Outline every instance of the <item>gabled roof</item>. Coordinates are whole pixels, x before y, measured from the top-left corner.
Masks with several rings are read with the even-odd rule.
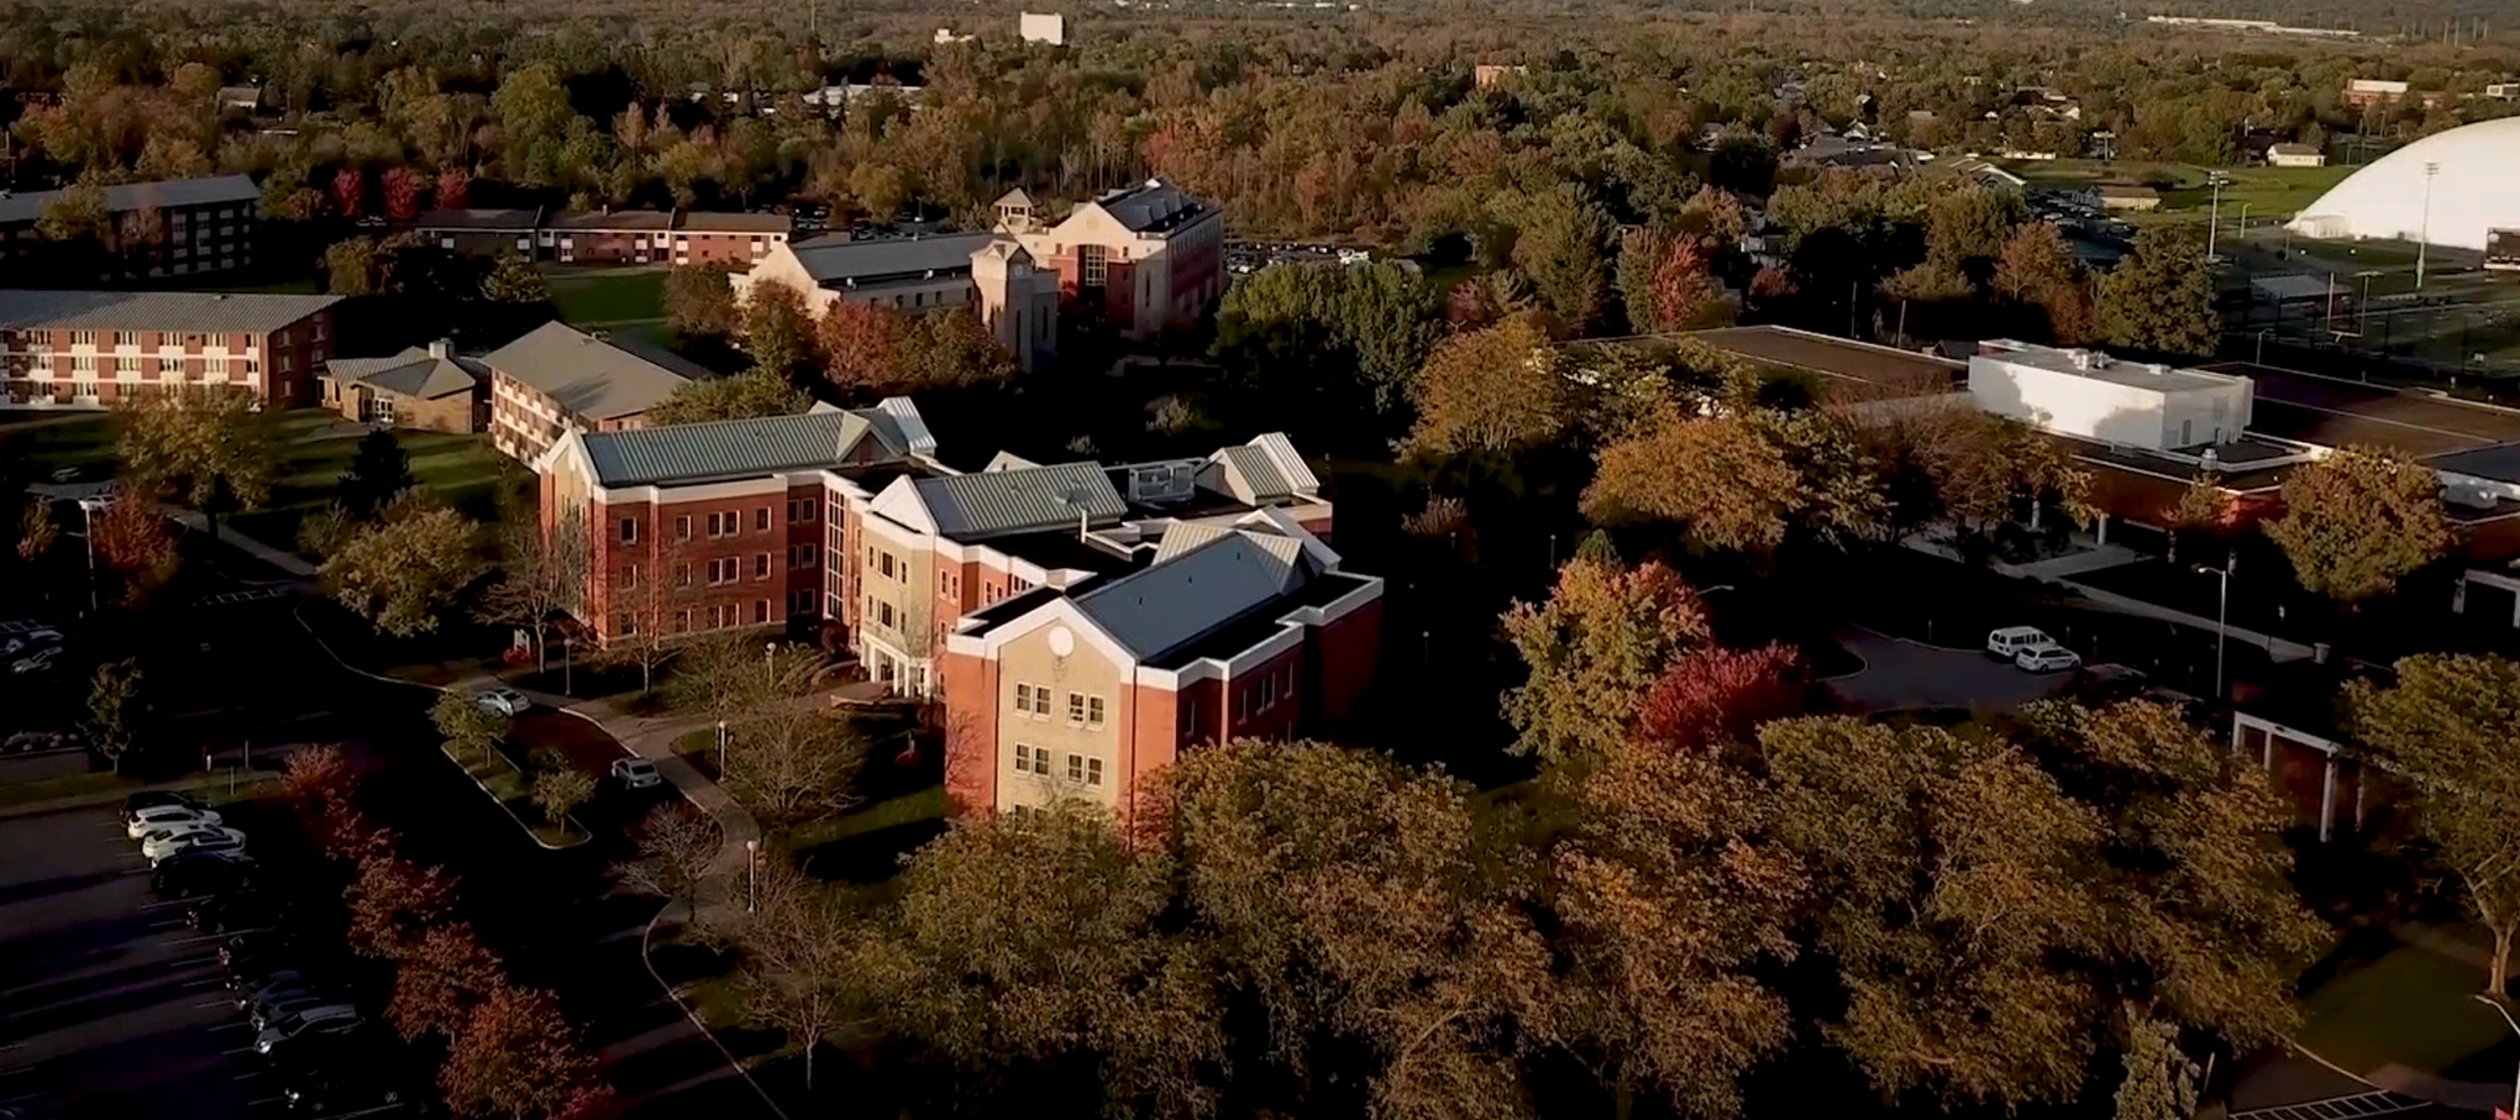
[[[655,406],[688,381],[707,376],[706,371],[666,355],[631,349],[552,321],[483,356],[481,362],[554,398],[565,412],[599,420],[635,415]]]
[[[1078,526],[1081,517],[1086,524],[1117,521],[1128,512],[1125,504],[1098,463],[1084,462],[1049,466],[1027,467],[912,480],[911,487],[933,524],[933,531],[947,539],[964,540]]]
[[[1286,436],[1280,433],[1266,433],[1241,446],[1221,449],[1210,458],[1211,469],[1201,471],[1201,481],[1248,504],[1263,504],[1317,492],[1320,484]]]
[[[477,361],[453,356],[439,357],[423,347],[411,347],[393,356],[380,358],[333,358],[327,365],[329,375],[337,380],[365,384],[403,396],[429,400],[475,389]]]
[[[992,205],[997,208],[1014,207],[1032,208],[1035,204],[1033,197],[1023,188],[1016,187],[1001,195]]]
[[[1236,530],[1218,534],[1158,561],[1151,566],[1074,597],[1076,607],[1141,661],[1152,660],[1267,606],[1317,574],[1292,539]]]
[[[1092,201],[1131,232],[1164,234],[1185,225],[1196,218],[1215,211],[1213,204],[1189,194],[1157,177],[1137,186],[1108,192]]]
[[[991,242],[997,235],[985,232],[919,237],[849,240],[845,235],[831,234],[793,242],[790,247],[802,267],[815,282],[826,287],[843,286],[854,280],[858,285],[883,280],[969,271],[973,253]]]
[[[143,292],[50,290],[0,290],[0,329],[96,329],[149,330],[208,334],[230,332],[268,334],[333,306],[340,296],[162,291]]]
[[[607,486],[682,484],[810,470],[843,465],[862,441],[872,438],[880,450],[875,460],[899,460],[908,450],[893,440],[894,425],[875,422],[868,412],[816,412],[774,417],[703,422],[580,434],[596,483]]]
[[[235,175],[114,185],[104,188],[106,209],[116,213],[152,208],[163,208],[230,203],[258,203],[262,194],[249,176]],[[45,207],[64,194],[63,190],[0,194],[0,224],[39,220]]]

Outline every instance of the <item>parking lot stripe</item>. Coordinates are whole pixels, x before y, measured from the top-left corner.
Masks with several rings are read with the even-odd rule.
[[[245,1054],[254,1052],[254,1047],[250,1045],[248,1046],[222,1051],[222,1056],[228,1056]]]

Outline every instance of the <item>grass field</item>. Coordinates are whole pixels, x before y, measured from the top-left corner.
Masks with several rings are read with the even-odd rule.
[[[2018,163],[2011,168],[2035,186],[2058,188],[2096,187],[2102,184],[2140,184],[2168,180],[2161,211],[2133,216],[2133,221],[2201,221],[2210,215],[2213,193],[2208,180],[2209,170],[2219,170],[2231,178],[2221,191],[2222,220],[2235,225],[2245,206],[2251,226],[2261,219],[2289,218],[2357,169],[2353,167],[2291,168],[2251,167],[2212,169],[2194,165],[2140,161],[2061,160]]]
[[[564,266],[545,266],[544,275],[562,319],[571,324],[613,324],[661,321],[664,315],[663,297],[667,272],[662,268],[576,268]]]
[[[2350,964],[2303,999],[2305,1023],[2295,1038],[2302,1046],[2351,1071],[2366,1072],[2392,1063],[2431,1074],[2441,1074],[2505,1043],[2508,1031],[2495,1012],[2471,998],[2484,987],[2482,970],[2416,946],[2401,945],[2373,960]]]

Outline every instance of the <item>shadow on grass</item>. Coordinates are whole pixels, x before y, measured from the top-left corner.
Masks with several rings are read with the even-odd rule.
[[[898,874],[904,857],[943,834],[949,826],[941,817],[916,819],[839,838],[796,851],[799,864],[807,873],[823,880],[862,885],[885,881]]]

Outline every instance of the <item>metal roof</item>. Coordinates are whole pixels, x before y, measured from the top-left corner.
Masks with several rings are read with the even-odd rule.
[[[1246,531],[1235,531],[1213,537],[1158,563],[1075,597],[1075,606],[1142,660],[1151,660],[1266,606],[1305,582],[1313,573],[1300,560],[1300,544],[1285,537],[1271,538]],[[1272,540],[1297,547],[1295,559],[1271,544]]]
[[[1086,462],[993,471],[914,480],[913,486],[941,536],[959,540],[1077,526],[1081,515],[1087,523],[1116,521],[1128,513],[1126,505],[1099,464]]]
[[[1192,219],[1215,211],[1214,207],[1161,179],[1151,179],[1139,186],[1109,192],[1093,201],[1131,231],[1142,233],[1165,233],[1189,223]]]
[[[203,178],[124,184],[105,187],[106,208],[115,213],[151,208],[160,209],[224,203],[258,204],[262,193],[249,177],[240,174]],[[45,207],[66,192],[61,190],[0,194],[0,223],[32,222],[40,218]]]
[[[552,397],[565,412],[596,419],[635,415],[661,402],[676,389],[706,372],[675,359],[673,369],[657,355],[641,353],[553,321],[481,357],[486,365]]]
[[[1242,501],[1259,504],[1316,491],[1320,484],[1287,437],[1280,433],[1265,433],[1243,445],[1221,449],[1213,457],[1227,469],[1227,490]]]
[[[697,232],[758,233],[789,233],[793,227],[793,219],[788,215],[768,213],[733,212],[706,212],[692,211],[683,214],[677,228]]]
[[[541,225],[541,210],[537,208],[465,208],[461,209],[437,209],[422,213],[415,221],[415,228],[425,231],[448,230],[484,230],[510,232],[530,232]]]
[[[818,283],[831,287],[849,281],[917,275],[929,272],[954,273],[969,271],[972,254],[993,240],[997,234],[982,232],[920,237],[851,240],[842,235],[826,235],[795,242],[790,246],[804,270]]]
[[[339,381],[362,383],[404,396],[431,399],[473,389],[478,382],[469,359],[437,356],[424,347],[411,347],[393,356],[381,358],[334,358],[327,365],[329,375]]]
[[[582,434],[597,482],[609,486],[692,482],[825,468],[839,464],[849,450],[870,432],[884,445],[889,458],[902,453],[868,417],[857,412],[831,411],[762,418],[715,421]]]
[[[0,329],[64,329],[147,330],[210,334],[235,332],[268,334],[338,304],[340,296],[162,291],[148,292],[29,290],[0,290]]]

